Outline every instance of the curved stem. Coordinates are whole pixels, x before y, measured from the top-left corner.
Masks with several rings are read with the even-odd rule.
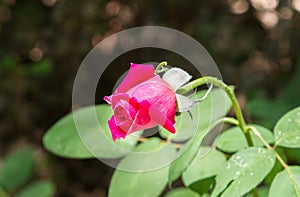
[[[197,87],[208,83],[211,84],[212,84],[222,89],[226,92],[230,99],[233,105],[234,110],[236,114],[237,119],[239,123],[239,126],[244,133],[245,135],[249,146],[253,146],[253,143],[248,130],[247,129],[246,125],[240,106],[234,93],[233,90],[230,89],[228,85],[227,85],[222,81],[214,77],[206,76],[205,77],[199,78],[189,83],[182,87],[177,90],[177,93],[182,94],[184,94],[192,90]]]
[[[248,130],[252,130],[253,132],[261,141],[269,150],[273,150],[273,149],[261,135],[256,128],[252,126],[248,126],[247,128]]]
[[[210,86],[203,97],[197,100],[196,101],[196,102],[200,102],[206,99],[209,94],[212,90],[213,89],[213,85],[211,84]]]
[[[223,122],[238,126],[239,125],[239,121],[237,119],[230,117],[225,117],[221,119]]]
[[[159,63],[155,70],[155,73],[159,73],[163,72],[163,67],[167,65],[167,63],[168,62],[164,61],[160,63]]]

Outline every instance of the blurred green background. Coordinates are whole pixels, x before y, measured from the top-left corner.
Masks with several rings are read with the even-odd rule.
[[[56,0],[0,0],[0,171],[0,184],[9,194],[25,196],[32,184],[38,184],[38,194],[61,196],[106,196],[109,183],[113,170],[96,160],[73,160],[56,157],[43,149],[41,139],[46,130],[61,117],[71,111],[71,101],[73,81],[81,62],[90,50],[103,39],[112,34],[132,27],[147,25],[156,25],[170,27],[188,34],[199,41],[209,52],[219,67],[225,82],[236,86],[238,98],[248,122],[255,122],[272,128],[279,117],[292,108],[300,105],[300,0],[231,0],[191,1],[167,0],[154,1],[140,0],[117,1],[95,0],[86,1]],[[128,62],[140,63],[150,61],[151,57],[156,57],[158,53],[150,50],[146,53],[135,53],[119,59],[111,66],[104,79],[105,87],[100,87],[96,103],[102,103],[102,97],[111,93],[114,82],[129,66]],[[170,64],[181,65],[175,57],[169,56],[164,59],[164,53],[160,53],[159,58],[152,61],[167,60]],[[8,170],[15,177],[8,184],[4,170],[6,166],[14,166]],[[297,149],[293,151],[292,162],[299,161]],[[20,168],[27,172],[22,174],[15,170]],[[9,165],[9,162],[23,164],[21,165]]]

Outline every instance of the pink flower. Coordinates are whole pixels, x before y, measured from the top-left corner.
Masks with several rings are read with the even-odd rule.
[[[176,96],[174,91],[168,83],[159,76],[155,74],[154,67],[151,65],[144,65],[131,63],[130,70],[122,82],[116,90],[111,96],[105,96],[104,99],[112,107],[114,114],[108,122],[112,135],[114,141],[119,138],[124,138],[131,133],[160,125],[172,133],[175,133],[175,126],[174,128],[176,109]]]

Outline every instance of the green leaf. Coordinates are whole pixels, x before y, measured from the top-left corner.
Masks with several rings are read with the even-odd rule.
[[[300,148],[285,148],[285,152],[290,161],[292,161],[296,163],[300,163]],[[276,151],[278,149],[277,147]]]
[[[25,149],[17,152],[15,152],[7,156],[3,161],[2,167],[0,173],[0,184],[4,189],[8,190],[12,190],[17,188],[23,184],[29,179],[32,174],[33,167],[34,163],[34,159],[33,150],[29,149]]]
[[[52,182],[46,181],[38,181],[31,184],[22,190],[17,196],[18,197],[35,197],[33,196],[46,197],[53,196],[55,192],[55,186]]]
[[[166,161],[166,158],[169,158],[170,160],[174,159],[176,151],[174,147],[170,144],[166,144],[158,138],[149,138],[146,142],[142,143],[135,148],[132,153],[128,154],[120,163],[117,170],[114,173],[110,184],[109,191],[109,197],[130,196],[159,196],[164,189],[167,184],[168,170],[168,163],[163,163],[160,161]],[[133,171],[129,171],[119,170],[124,168],[128,169],[130,164]]]
[[[226,115],[231,107],[231,103],[229,98],[225,92],[221,89],[214,89],[208,97],[197,105],[200,112],[192,119],[197,122],[194,125],[193,131],[196,133],[189,143],[185,144],[187,145],[179,151],[177,158],[171,165],[169,171],[169,181],[170,183],[177,179],[187,168],[193,160],[199,151],[200,147],[202,143],[203,139],[212,128],[210,128],[213,123],[220,118]],[[196,94],[199,99],[203,96],[204,92],[202,91]],[[178,132],[178,133],[182,132],[186,132],[184,129]]]
[[[30,64],[28,68],[27,66],[27,70],[28,74],[35,76],[43,76],[50,73],[51,72],[53,68],[53,64],[51,60],[49,59],[44,59],[40,61]]]
[[[258,188],[256,189],[257,195],[255,195],[251,192],[246,195],[246,197],[258,197],[256,196],[263,197],[268,197],[269,189],[268,187],[261,187],[263,188]]]
[[[4,190],[1,186],[0,189],[0,196],[3,197],[9,197],[9,196]]]
[[[222,133],[216,140],[216,146],[220,149],[226,152],[230,153],[238,151],[248,147],[247,141],[245,136],[242,131],[239,127],[232,127],[222,132]],[[253,124],[250,126],[254,126],[260,133],[265,140],[270,144],[270,143],[274,143],[274,139],[273,134],[270,130],[262,126]],[[250,135],[255,146],[260,147],[258,146],[263,146],[263,144],[257,136],[251,131],[250,130]]]
[[[198,194],[195,192],[187,188],[177,188],[172,190],[166,194],[166,197],[200,197],[199,194]]]
[[[15,57],[12,55],[8,55],[4,56],[4,57],[1,62],[1,67],[7,71],[11,71],[15,69],[17,67],[18,63],[16,57]]]
[[[196,192],[201,195],[203,195],[207,193],[210,193],[215,183],[215,177],[213,177],[215,176],[211,177],[199,180],[200,181],[195,182],[190,185],[189,186],[190,189]]]
[[[227,165],[216,177],[216,185],[212,193],[212,197],[217,196],[221,194],[222,197],[242,196],[258,185],[266,176],[270,172],[274,165],[275,161],[275,154],[273,150],[268,150],[263,148],[257,147],[251,147],[240,151],[235,154],[227,161]]]
[[[274,131],[276,144],[279,146],[291,148],[300,148],[300,107],[299,107],[292,110],[287,113],[279,120],[275,126]]]
[[[200,180],[215,176],[218,172],[224,168],[226,164],[226,156],[222,153],[221,152],[216,150],[209,147],[201,147],[201,148],[197,156],[186,170],[182,175],[183,183],[184,181],[185,186],[188,186]]]
[[[246,138],[242,130],[238,127],[232,127],[222,132],[216,140],[216,146],[223,151],[231,153],[234,152],[244,149],[248,147]]]
[[[286,170],[285,170],[277,174],[273,182],[272,182],[269,194],[270,197],[279,197],[288,196],[290,197],[299,196],[300,195],[299,190],[300,192],[300,167],[298,166],[289,166],[292,176],[292,179],[289,174]],[[295,187],[296,187],[298,191],[296,194]]]
[[[265,184],[270,185],[271,185],[272,182],[277,174],[281,171],[282,171],[283,167],[281,163],[277,160],[276,160],[273,168],[267,176],[264,181]],[[276,151],[283,160],[285,162],[287,161],[287,157],[286,156],[283,148],[278,147],[277,146]]]
[[[273,197],[292,196],[299,196],[300,194],[300,167],[298,166],[289,166],[289,169],[291,173],[291,175],[285,170],[277,174],[273,182],[272,183],[270,190],[270,195],[268,196]],[[297,188],[297,193],[295,189],[295,188]]]
[[[92,106],[81,108],[65,116],[56,123],[48,130],[43,139],[43,142],[46,149],[55,154],[64,157],[81,159],[86,158],[100,157],[101,158],[118,158],[128,153],[137,143],[137,138],[140,134],[140,131],[126,137],[126,139],[121,139],[116,142],[113,141],[111,135],[107,122],[112,115],[112,111],[109,105],[98,105],[96,106]]]

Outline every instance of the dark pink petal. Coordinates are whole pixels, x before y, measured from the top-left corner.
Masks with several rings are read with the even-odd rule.
[[[132,106],[136,112],[137,110],[138,112],[139,107],[139,103],[135,97],[131,98],[130,98],[129,102],[130,106]]]
[[[108,122],[109,128],[110,128],[113,140],[115,141],[120,138],[125,138],[127,135],[127,133],[119,127],[116,125],[114,116],[112,116],[110,120]]]
[[[130,69],[135,67],[136,66],[140,65],[141,64],[130,63]]]
[[[164,128],[173,134],[176,133],[176,130],[172,122],[168,119],[166,119],[164,124],[162,125],[163,127]]]
[[[139,110],[135,119],[135,123],[141,125],[139,126],[143,126],[149,124],[151,121],[151,119],[149,115],[149,109],[151,106],[151,104],[150,103],[146,101],[142,101],[139,105],[140,106]]]
[[[111,102],[111,97],[113,96],[106,96],[103,98],[110,106]]]
[[[163,113],[162,108],[163,110],[162,106],[151,106],[149,110],[149,114],[152,120],[156,122],[167,130],[172,133],[175,133],[176,131],[176,130],[173,123],[167,117],[166,113]]]
[[[128,73],[122,82],[116,90],[115,93],[124,93],[131,88],[136,85],[148,80],[149,79],[155,76],[154,69],[153,65],[147,65],[137,64],[131,63],[131,65],[130,69]]]
[[[134,98],[130,98],[129,103],[130,106],[129,111],[130,115],[132,119],[135,119],[135,117],[139,109],[139,104],[136,98],[132,97]]]

